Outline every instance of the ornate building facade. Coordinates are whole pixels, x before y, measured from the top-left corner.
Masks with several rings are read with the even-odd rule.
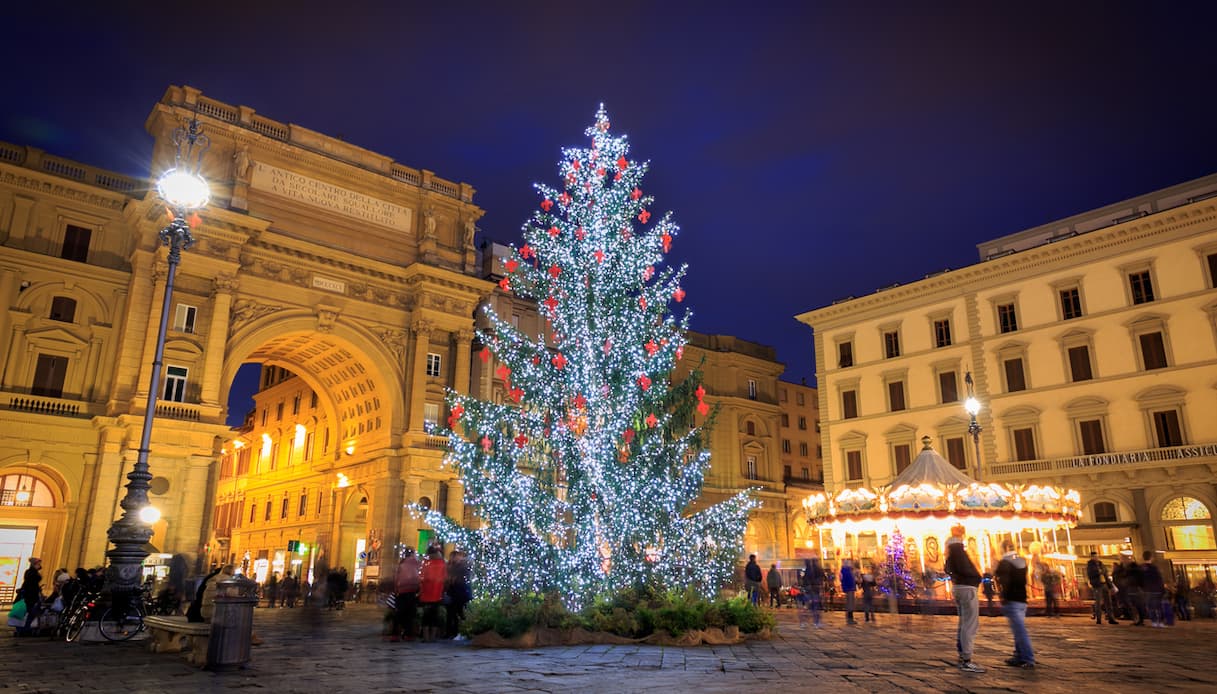
[[[1071,535],[1077,554],[1085,556],[1093,549],[1109,559],[1123,551],[1153,550],[1194,582],[1217,567],[1213,517],[1217,506],[1217,348],[1217,176],[1210,176],[981,244],[981,262],[798,315],[813,330],[819,389],[826,487],[832,493],[845,487],[884,485],[909,464],[919,437],[929,434],[944,457],[984,481],[1023,483],[1042,480],[1080,490],[1085,507],[1083,522]],[[963,406],[969,373],[979,402],[982,431],[974,443]]]
[[[189,87],[170,87],[145,124],[154,141],[152,177],[173,166],[176,150],[171,134],[196,115],[210,141],[201,170],[212,186],[212,199],[193,230],[197,243],[184,254],[177,276],[151,449],[152,501],[164,514],[151,543],[160,549],[197,556],[206,547],[213,559],[242,559],[300,539],[322,556],[355,556],[345,519],[364,519],[359,535],[392,544],[417,529],[402,513],[403,502],[437,494],[441,443],[424,433],[423,420],[441,401],[444,387],[467,388],[474,309],[493,286],[478,278],[473,234],[482,210],[472,203],[474,190],[306,128],[265,118],[250,108],[220,103]],[[165,281],[165,253],[156,236],[168,216],[143,182],[25,148],[0,146],[0,465],[0,557],[42,556],[48,566],[99,565],[138,445]],[[299,384],[265,394],[273,415],[254,414],[276,424],[268,446],[250,446],[247,465],[266,473],[220,482],[218,461],[234,450],[233,432],[225,423],[227,395],[236,371],[246,361],[283,369]],[[223,532],[209,533],[217,511],[246,518],[256,504],[261,528],[238,553]],[[266,503],[280,522],[286,496],[294,519],[298,510],[340,520],[307,536],[266,520]],[[311,448],[296,444],[300,425]]]

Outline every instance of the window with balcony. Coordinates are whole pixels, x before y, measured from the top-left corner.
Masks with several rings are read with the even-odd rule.
[[[1011,303],[997,305],[998,322],[999,332],[1004,333],[1014,332],[1018,330],[1018,322],[1015,304]]]
[[[175,315],[173,325],[173,330],[186,333],[196,333],[195,329],[197,314],[197,307],[179,303],[176,307]]]
[[[87,262],[92,230],[88,228],[76,225],[68,224],[65,228],[64,240],[61,249],[60,257],[67,260],[78,262]]]
[[[1180,425],[1179,412],[1175,409],[1155,411],[1151,413],[1157,447],[1172,447],[1184,445],[1182,430]]]
[[[1070,287],[1059,290],[1059,295],[1061,314],[1062,320],[1068,320],[1078,318],[1083,316],[1079,287]]]
[[[1154,301],[1155,297],[1152,279],[1150,271],[1147,269],[1129,273],[1128,277],[1129,287],[1133,305],[1148,303]]]
[[[950,319],[946,318],[933,321],[935,347],[940,348],[950,346],[952,342]]]
[[[1083,455],[1095,455],[1105,453],[1106,449],[1104,438],[1103,425],[1101,419],[1078,420],[1079,436]]]
[[[34,378],[30,391],[32,395],[58,398],[62,397],[68,362],[66,357],[54,355],[38,354],[35,366]]]
[[[841,392],[842,402],[842,419],[849,419],[858,417],[858,408],[857,391],[853,390],[847,390]]]
[[[430,428],[438,425],[439,419],[439,404],[427,402],[423,406],[423,412],[424,426],[429,429]]]
[[[48,319],[68,323],[74,322],[77,303],[73,298],[61,296],[55,296],[52,300]]]
[[[1029,461],[1037,459],[1034,429],[1030,428],[1018,428],[1011,431],[1013,441],[1016,461]]]
[[[165,374],[165,378],[162,399],[166,401],[179,402],[184,402],[184,399],[188,377],[188,370],[186,367],[170,365],[166,367]]]
[[[750,480],[757,480],[758,478],[757,459],[753,456],[748,456],[746,459],[746,478]]]
[[[440,355],[436,353],[428,353],[426,359],[426,370],[425,372],[428,377],[439,377],[441,373],[442,360]]]

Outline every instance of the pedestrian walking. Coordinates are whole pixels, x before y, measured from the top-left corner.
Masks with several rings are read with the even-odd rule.
[[[992,575],[987,572],[982,575],[981,589],[986,600],[986,614],[991,617],[994,616],[994,609],[993,605],[996,592]]]
[[[877,582],[873,570],[873,566],[868,566],[861,576],[860,583],[862,594],[862,598],[864,617],[864,622],[875,622],[874,609],[874,598],[877,587]]]
[[[403,638],[407,641],[414,641],[419,591],[421,587],[421,564],[412,548],[406,548],[400,561],[395,576],[395,618],[390,641],[396,642]]]
[[[1045,617],[1060,617],[1058,601],[1058,594],[1060,582],[1060,575],[1050,566],[1046,564],[1041,564],[1040,579],[1044,590],[1045,606]]]
[[[421,585],[419,593],[419,601],[423,608],[422,637],[422,642],[432,642],[438,638],[441,623],[439,612],[444,596],[444,591],[447,575],[446,565],[440,547],[433,547],[429,550],[427,559],[423,562],[421,574]]]
[[[446,636],[455,640],[460,640],[464,638],[459,632],[464,616],[464,610],[472,598],[471,587],[471,570],[465,553],[455,549],[450,555],[447,570],[447,584],[445,588],[447,602],[446,609]]]
[[[801,629],[806,627],[808,614],[816,628],[821,627],[822,594],[825,575],[818,558],[806,559],[802,575],[800,578],[801,594],[805,602],[806,610],[799,609],[799,623]]]
[[[1104,564],[1099,560],[1097,552],[1092,551],[1086,569],[1087,580],[1092,592],[1093,603],[1092,614],[1097,624],[1102,624],[1104,616],[1109,624],[1118,624],[1114,614],[1110,577]]]
[[[1153,550],[1145,550],[1142,555],[1144,562],[1141,566],[1143,600],[1151,620],[1151,627],[1162,627],[1166,626],[1162,608],[1165,587],[1165,583],[1161,572],[1153,561],[1154,555]]]
[[[782,603],[781,592],[783,584],[782,578],[776,564],[772,564],[766,576],[766,585],[769,595],[769,601],[770,607],[780,608]]]
[[[1143,589],[1143,572],[1140,565],[1134,560],[1130,552],[1122,555],[1119,568],[1121,579],[1118,585],[1121,603],[1128,613],[1130,619],[1135,619],[1134,626],[1142,626],[1147,612],[1147,607],[1144,602]]]
[[[1007,665],[1028,669],[1035,668],[1035,660],[1029,635],[1025,623],[1027,604],[1027,589],[1028,567],[1026,560],[1018,555],[1012,542],[1007,540],[1002,543],[1004,554],[995,571],[995,575],[999,585],[1003,611],[1008,621],[1014,641],[1014,655],[1005,661]]]
[[[287,608],[294,608],[298,593],[299,586],[298,579],[288,572],[281,584],[280,589],[282,596],[282,605]]]
[[[761,587],[762,575],[762,571],[757,563],[755,554],[750,554],[748,563],[745,568],[745,586],[748,593],[749,599],[754,606],[758,606]]]
[[[276,607],[279,589],[278,572],[273,572],[266,584],[265,590],[268,600],[268,607],[272,608]]]
[[[26,608],[26,614],[23,625],[17,628],[16,635],[27,636],[33,633],[33,627],[42,610],[41,571],[43,564],[42,559],[32,556],[28,561],[29,565],[23,576],[23,581],[18,593]]]
[[[974,643],[979,624],[979,605],[977,590],[981,580],[981,575],[966,552],[963,541],[963,527],[952,528],[952,536],[946,540],[947,558],[944,564],[944,570],[952,580],[953,586],[952,592],[958,615],[957,638],[957,649],[960,661],[959,668],[965,672],[980,673],[985,669],[973,662]]]
[[[842,565],[840,571],[840,580],[841,588],[844,599],[844,609],[846,617],[846,625],[852,625],[856,624],[853,614],[855,609],[856,589],[857,589],[852,560],[847,558],[842,561]]]

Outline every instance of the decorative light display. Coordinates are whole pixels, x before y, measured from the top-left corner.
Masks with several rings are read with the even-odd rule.
[[[893,594],[898,598],[916,594],[916,583],[908,565],[904,537],[897,528],[889,538],[884,549],[884,560],[879,566],[877,583],[882,593]]]
[[[855,553],[859,550],[861,535],[874,535],[877,541],[900,533],[913,539],[922,574],[930,563],[941,561],[937,556],[953,526],[963,525],[968,537],[977,541],[968,548],[983,570],[994,565],[1001,537],[1010,537],[1017,545],[1037,543],[1045,557],[1061,561],[1072,560],[1069,532],[1076,525],[1082,511],[1079,492],[1041,484],[1017,485],[977,482],[945,461],[930,445],[930,437],[922,437],[923,449],[913,464],[885,487],[844,489],[831,498],[822,493],[812,494],[802,502],[812,525],[821,533],[830,533],[835,547],[849,549],[851,536]]]
[[[433,510],[424,517],[441,537],[470,551],[477,593],[496,595],[537,591],[557,591],[573,609],[588,604],[594,597],[641,584],[667,588],[691,588],[710,596],[734,574],[748,514],[758,504],[748,490],[693,514],[688,507],[700,494],[709,459],[704,437],[709,412],[697,374],[678,384],[669,377],[683,353],[689,313],[678,320],[667,312],[668,301],[684,302],[687,293],[679,286],[686,269],[660,268],[678,230],[669,214],[656,215],[641,183],[648,164],[628,159],[627,138],[609,135],[609,120],[602,106],[591,129],[589,147],[564,149],[559,168],[563,189],[536,185],[542,201],[522,232],[525,243],[505,259],[501,290],[535,303],[551,330],[549,341],[522,333],[485,306],[488,328],[479,332],[484,362],[492,351],[510,403],[496,404],[449,392],[449,451],[444,463],[455,467],[480,522],[469,528]]]

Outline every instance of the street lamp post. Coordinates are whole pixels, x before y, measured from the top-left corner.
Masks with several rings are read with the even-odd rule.
[[[975,455],[975,472],[974,477],[978,482],[981,477],[981,459],[979,438],[982,428],[977,419],[981,406],[979,401],[974,394],[974,383],[970,371],[965,374],[965,381],[968,396],[964,403],[964,407],[970,416],[970,422],[968,430],[973,439]]]
[[[156,514],[149,512],[148,492],[151,476],[148,463],[152,427],[160,384],[164,347],[176,269],[181,257],[181,252],[194,243],[189,216],[205,205],[209,198],[208,184],[199,174],[203,154],[209,146],[209,139],[201,132],[196,118],[186,127],[178,127],[172,136],[177,148],[175,166],[163,174],[157,182],[157,190],[173,215],[172,221],[158,233],[161,241],[169,247],[167,276],[151,375],[137,460],[128,476],[127,491],[120,504],[124,514],[108,529],[108,536],[113,548],[106,552],[109,563],[107,582],[111,595],[133,595],[141,589],[141,565],[147,554],[144,548],[151,537]]]

